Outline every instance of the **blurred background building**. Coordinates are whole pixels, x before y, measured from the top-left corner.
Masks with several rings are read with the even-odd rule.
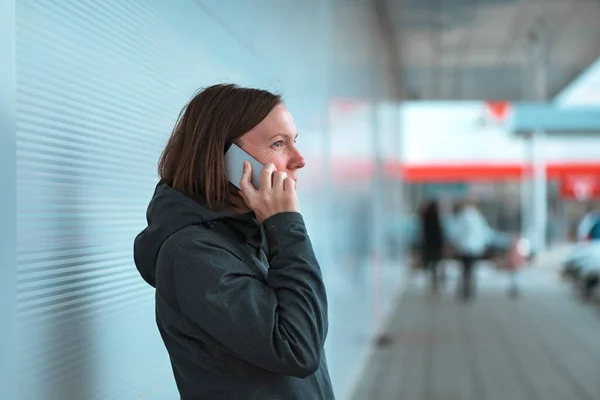
[[[299,146],[308,162],[298,182],[302,208],[323,269],[330,300],[330,330],[326,347],[335,391],[342,398],[350,393],[378,333],[397,305],[396,297],[403,289],[413,250],[420,240],[416,211],[425,198],[439,198],[444,215],[450,215],[453,204],[468,195],[476,200],[489,222],[500,233],[526,236],[539,254],[575,239],[576,228],[590,206],[600,199],[600,4],[595,0],[220,0],[106,0],[7,0],[0,7],[0,83],[2,87],[1,175],[4,189],[0,211],[2,227],[2,284],[7,322],[16,314],[16,327],[2,335],[5,399],[171,399],[177,396],[168,357],[155,326],[153,292],[140,278],[131,258],[133,238],[145,225],[145,210],[157,180],[157,160],[180,110],[198,88],[225,81],[281,92],[299,127]]]

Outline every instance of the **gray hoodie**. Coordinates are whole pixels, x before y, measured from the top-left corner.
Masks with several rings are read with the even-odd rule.
[[[491,241],[493,233],[485,218],[478,209],[473,206],[465,206],[461,212],[455,217],[452,230],[453,232],[452,236],[454,245],[460,254],[470,256],[479,257],[483,255]]]
[[[143,279],[156,289],[156,319],[159,331],[169,354],[177,385],[182,399],[260,399],[311,400],[334,399],[323,347],[327,333],[327,300],[319,265],[315,257],[302,217],[299,213],[279,213],[259,224],[252,213],[240,215],[230,212],[214,212],[205,207],[201,199],[191,199],[162,182],[157,187],[147,212],[148,226],[137,236],[134,246],[135,263]]]

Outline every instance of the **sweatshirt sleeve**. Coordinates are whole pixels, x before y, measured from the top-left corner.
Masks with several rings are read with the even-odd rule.
[[[270,250],[269,270],[266,283],[252,276],[251,271],[240,259],[215,240],[200,240],[188,239],[181,243],[174,256],[175,285],[181,312],[196,325],[209,334],[237,356],[256,366],[277,373],[299,377],[309,376],[319,368],[328,327],[327,318],[327,299],[320,269],[307,234],[302,216],[298,213],[280,213],[263,222]]]

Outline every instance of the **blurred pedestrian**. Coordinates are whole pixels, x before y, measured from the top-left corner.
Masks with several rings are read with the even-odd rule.
[[[444,272],[442,269],[441,261],[443,257],[444,243],[444,238],[441,221],[438,202],[435,200],[430,200],[424,206],[421,211],[422,251],[422,261],[431,278],[431,286],[433,291],[437,291],[440,279],[443,281]]]
[[[475,265],[484,255],[488,247],[490,235],[490,229],[486,220],[482,214],[478,209],[472,199],[467,199],[458,211],[454,220],[452,232],[452,238],[453,246],[462,265],[462,274],[459,295],[461,299],[466,300],[470,299],[474,297],[474,271]]]

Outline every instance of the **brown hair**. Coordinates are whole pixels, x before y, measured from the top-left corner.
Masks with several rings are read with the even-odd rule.
[[[230,145],[239,141],[240,137],[255,127],[278,105],[282,103],[281,96],[265,90],[245,88],[232,84],[220,84],[201,89],[182,110],[169,140],[160,158],[158,169],[160,178],[173,188],[191,197],[203,196],[209,209],[218,210],[226,205],[229,188],[226,172],[224,154]]]

